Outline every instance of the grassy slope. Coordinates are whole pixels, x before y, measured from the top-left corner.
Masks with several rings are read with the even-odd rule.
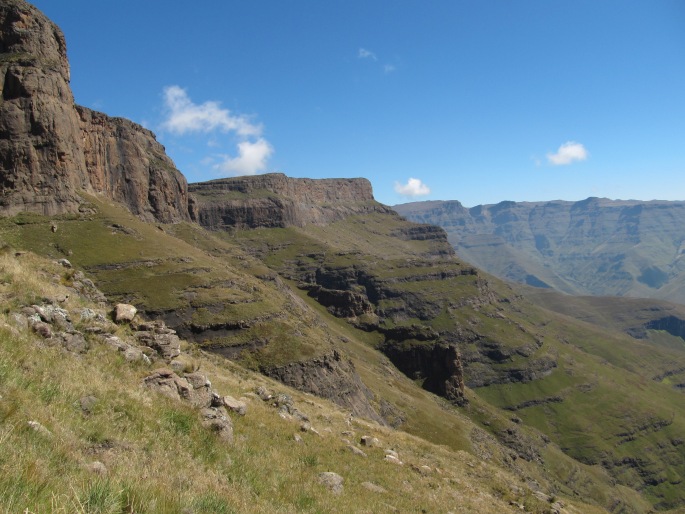
[[[537,311],[501,284],[499,294],[510,298],[509,320],[499,321],[490,316],[501,311],[499,304],[446,311],[431,321],[436,329],[457,322],[478,327],[479,332],[517,347],[540,335],[546,341],[540,352],[560,355],[560,365],[549,378],[524,385],[511,394],[502,385],[478,389],[478,396],[468,393],[472,407],[459,412],[409,381],[373,348],[380,342],[378,334],[363,332],[334,317],[302,292],[297,293],[309,308],[288,313],[295,300],[285,287],[274,287],[273,272],[234,243],[238,242],[275,269],[293,261],[306,261],[325,251],[332,264],[365,266],[390,279],[414,274],[418,263],[423,274],[435,267],[464,268],[456,261],[447,264],[429,255],[433,244],[428,241],[408,241],[389,235],[404,226],[402,220],[377,215],[353,218],[327,227],[249,231],[235,234],[209,234],[194,225],[156,226],[143,224],[115,206],[98,203],[99,215],[57,221],[58,232],[50,232],[51,221],[40,216],[1,221],[2,237],[14,245],[57,257],[67,256],[77,265],[84,266],[106,292],[118,299],[133,299],[144,307],[155,309],[157,300],[168,309],[215,305],[214,299],[251,292],[259,305],[252,314],[271,313],[291,328],[306,330],[293,349],[291,337],[269,346],[256,358],[265,363],[298,359],[321,350],[322,334],[344,335],[348,342],[338,346],[352,358],[364,382],[376,393],[375,406],[383,399],[396,407],[406,420],[402,428],[427,440],[490,458],[502,466],[511,466],[510,456],[492,441],[489,435],[472,424],[473,419],[491,433],[513,426],[510,412],[499,410],[484,400],[503,407],[556,394],[560,389],[569,388],[575,392],[551,414],[552,422],[532,407],[515,414],[544,431],[568,451],[595,463],[596,449],[610,448],[610,456],[646,450],[645,440],[614,450],[625,417],[621,412],[605,421],[595,407],[598,402],[625,405],[622,371],[615,371],[619,385],[597,387],[593,396],[584,394],[589,375],[605,373],[606,363],[615,360],[614,367],[635,367],[628,381],[643,382],[641,355],[628,353],[623,360],[601,338],[624,345],[626,340],[612,334],[593,335],[565,320]],[[642,512],[647,506],[631,490],[611,486],[611,480],[599,466],[586,466],[570,460],[551,445],[541,445],[544,467],[517,461],[517,474],[568,494],[574,494],[605,506],[620,505]],[[436,303],[480,295],[478,280],[467,274],[448,281],[399,282],[397,286]],[[638,424],[649,414],[649,419],[665,419],[677,397],[664,395],[650,383],[627,412]],[[679,492],[668,489],[682,472],[675,462],[665,484],[648,491],[654,501],[677,499]],[[660,445],[681,427],[678,422],[657,432],[652,441]],[[584,439],[572,440],[584,415],[593,422]],[[232,316],[231,311],[207,311],[214,322]],[[145,264],[111,269],[101,267],[109,262]],[[650,395],[664,397],[647,409],[644,403]],[[662,369],[661,353],[649,365],[650,369]],[[521,426],[520,431],[540,441],[540,435]],[[403,319],[390,322],[409,325],[417,320]],[[634,477],[622,477],[627,484],[635,485]],[[110,228],[115,223],[134,233]],[[259,326],[282,331],[266,322]],[[157,288],[159,283],[167,288],[163,295]],[[177,283],[168,280],[169,276],[181,277]],[[134,269],[126,287],[120,287]],[[483,450],[482,437],[490,441]],[[597,358],[590,353],[606,353]],[[513,330],[517,323],[525,328]],[[523,310],[533,314],[516,314]]]
[[[683,501],[681,483],[685,470],[682,446],[677,443],[685,427],[683,415],[683,396],[665,383],[654,382],[652,378],[672,368],[685,365],[685,352],[680,348],[655,347],[647,341],[638,341],[617,332],[586,325],[548,311],[543,311],[527,301],[518,298],[509,287],[494,280],[489,280],[499,295],[510,299],[509,307],[498,305],[482,305],[477,309],[470,308],[454,309],[447,320],[443,314],[426,323],[439,330],[447,323],[471,324],[479,334],[511,346],[521,346],[534,337],[545,343],[534,356],[552,355],[559,364],[548,377],[525,383],[495,384],[475,390],[480,397],[501,408],[512,409],[527,423],[547,434],[571,456],[589,464],[603,464],[621,483],[645,490],[648,497],[662,508]],[[398,228],[399,220],[375,216],[347,220],[324,227],[254,231],[237,234],[245,246],[263,251],[269,248],[265,261],[276,269],[286,269],[313,252],[331,255],[326,264],[334,267],[348,265],[347,259],[353,256],[357,264],[386,279],[401,273],[421,273],[416,268],[399,270],[397,258],[416,259],[425,256],[426,242],[402,241],[388,235]],[[478,294],[472,277],[458,277],[452,280],[404,283],[396,287],[420,295],[429,302],[447,304],[455,298]],[[501,367],[516,366],[523,359],[516,357]],[[545,402],[551,397],[561,397],[561,402]],[[406,324],[417,323],[416,318],[400,321]],[[650,474],[646,488],[641,475]]]
[[[141,387],[142,378],[151,372],[147,365],[127,363],[119,354],[92,340],[89,352],[77,355],[48,344],[16,325],[12,313],[24,303],[63,296],[64,269],[27,254],[17,259],[8,255],[0,256],[0,292],[5,310],[0,317],[0,492],[2,512],[180,512],[186,510],[198,513],[256,512],[370,512],[415,511],[516,512],[520,503],[530,512],[546,512],[550,504],[536,497],[521,477],[464,452],[438,446],[404,433],[357,420],[347,423],[347,415],[328,402],[294,391],[221,359],[192,350],[193,362],[211,379],[214,390],[238,397],[261,385],[291,395],[299,409],[307,413],[321,435],[303,432],[301,444],[293,439],[299,424],[279,418],[276,409],[253,397],[246,417],[234,417],[235,444],[227,445],[201,426],[198,413],[188,406]],[[382,446],[366,449],[367,459],[350,453],[340,435],[355,439],[364,433],[380,438]],[[345,477],[343,494],[334,497],[316,482],[319,472],[334,471]],[[567,512],[599,513],[598,508],[565,498]],[[406,465],[399,466],[383,461],[384,448],[394,448]],[[72,294],[63,307],[73,312],[86,306],[98,309]],[[98,399],[90,414],[83,413],[78,400],[88,394]],[[387,493],[370,493],[361,485],[368,480],[386,489]],[[47,436],[28,427],[28,421],[38,421],[52,433]],[[106,466],[106,474],[95,473],[88,468],[97,460]],[[417,472],[420,465],[431,468],[423,473]],[[127,339],[125,327],[117,335]]]

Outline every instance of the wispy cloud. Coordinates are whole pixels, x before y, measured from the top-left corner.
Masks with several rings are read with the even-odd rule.
[[[373,61],[380,68],[385,75],[390,74],[396,71],[397,67],[395,64],[385,63],[381,65],[381,63],[376,53],[367,49],[360,47],[357,54],[358,59]]]
[[[363,59],[370,59],[372,60],[377,61],[377,57],[375,53],[363,48],[359,48],[358,54],[358,58]]]
[[[583,161],[587,159],[589,155],[585,147],[580,143],[569,141],[560,146],[556,153],[547,153],[547,159],[549,163],[556,166],[561,165],[567,165],[577,161]]]
[[[205,144],[216,152],[201,159],[200,163],[223,175],[253,175],[266,170],[268,160],[274,151],[272,145],[262,136],[263,130],[262,125],[253,123],[249,117],[232,113],[216,101],[209,101],[199,104],[194,103],[184,88],[175,85],[164,88],[163,95],[166,115],[161,125],[162,129],[177,135],[198,133],[211,135]],[[218,153],[222,147],[236,145],[237,156],[226,153]],[[222,141],[216,134],[226,134],[228,141]]]
[[[430,188],[419,179],[415,178],[409,178],[406,184],[402,184],[398,182],[395,182],[395,191],[401,195],[410,197],[423,196],[430,194],[431,191]]]

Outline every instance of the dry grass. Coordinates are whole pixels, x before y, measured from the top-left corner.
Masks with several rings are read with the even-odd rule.
[[[101,513],[166,512],[218,513],[227,512],[488,512],[499,513],[519,510],[509,502],[524,504],[529,512],[545,512],[550,505],[535,497],[521,478],[467,453],[434,445],[414,436],[360,420],[348,421],[348,414],[324,400],[295,391],[220,359],[195,350],[187,358],[212,380],[214,390],[235,396],[247,395],[260,385],[291,395],[299,409],[307,414],[319,434],[299,432],[299,422],[280,418],[275,408],[253,397],[246,417],[234,417],[235,442],[230,446],[202,427],[198,414],[193,408],[142,388],[142,378],[151,371],[145,364],[129,364],[118,354],[93,340],[89,352],[79,355],[51,345],[17,325],[13,313],[18,305],[63,296],[62,268],[28,254],[17,259],[7,253],[0,257],[0,291],[5,307],[0,323],[0,484],[1,512]],[[345,479],[343,494],[335,496],[316,482],[319,472],[337,471]],[[369,457],[353,455],[343,437],[356,442],[362,434],[376,436],[382,443],[380,447],[365,449]],[[401,467],[383,460],[385,448],[395,449],[405,464]],[[82,411],[79,400],[90,394],[98,399],[88,415]],[[66,309],[82,308],[84,301],[72,295],[63,304]],[[386,493],[371,493],[361,485],[368,480],[386,489]],[[30,428],[28,421],[37,421],[51,433],[45,434]],[[566,500],[570,512],[593,512],[589,506],[575,508]],[[105,465],[106,475],[91,470],[96,461]],[[418,473],[417,468],[426,465],[431,470]],[[302,442],[295,441],[295,433],[301,434]]]

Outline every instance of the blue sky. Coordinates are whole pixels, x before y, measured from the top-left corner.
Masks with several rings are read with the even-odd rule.
[[[505,200],[579,200],[593,195],[618,199],[685,200],[685,2],[678,0],[621,1],[489,0],[250,0],[196,1],[160,0],[43,0],[32,2],[60,26],[66,35],[75,102],[111,115],[129,118],[152,129],[190,182],[240,174],[279,171],[298,178],[365,177],[371,180],[377,200],[389,204],[420,200],[455,199],[468,206]]]

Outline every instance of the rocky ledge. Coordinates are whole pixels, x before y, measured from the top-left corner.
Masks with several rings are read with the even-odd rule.
[[[370,181],[362,178],[340,179],[310,179],[292,178],[280,173],[222,179],[188,185],[192,197],[189,207],[191,218],[206,228],[219,230],[236,227],[243,228],[301,226],[309,224],[324,224],[343,219],[351,215],[375,212],[392,213],[390,209],[374,200]]]

